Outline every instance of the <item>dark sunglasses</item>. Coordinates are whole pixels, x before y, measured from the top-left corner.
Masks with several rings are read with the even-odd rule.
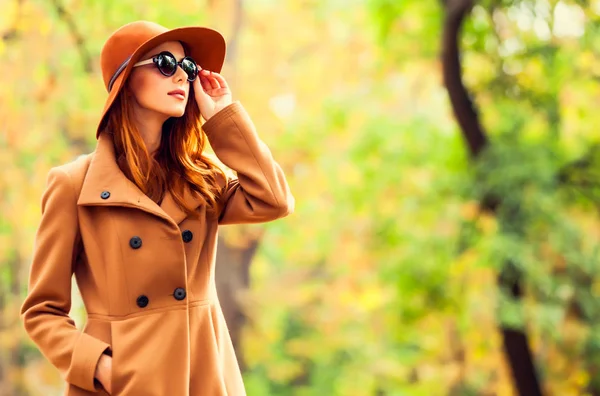
[[[197,63],[190,57],[186,56],[179,63],[173,54],[167,51],[163,51],[149,59],[135,63],[133,67],[136,67],[153,63],[164,76],[173,76],[175,73],[179,65],[187,75],[187,80],[191,82],[195,80],[199,72]]]

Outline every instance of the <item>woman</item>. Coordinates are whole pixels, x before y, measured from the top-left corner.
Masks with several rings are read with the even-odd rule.
[[[95,152],[50,170],[42,202],[42,217],[36,238],[27,296],[21,308],[25,329],[41,351],[61,372],[67,382],[67,396],[97,394],[158,396],[245,395],[243,382],[215,288],[214,271],[218,224],[267,222],[292,213],[294,201],[282,171],[256,133],[251,120],[239,102],[233,102],[226,80],[219,74],[225,57],[225,42],[218,32],[198,26],[169,30],[152,22],[140,21],[121,26],[106,42],[101,53],[102,76],[109,94],[96,135],[98,142]],[[72,273],[76,278],[87,312],[87,324],[80,332],[69,317]],[[202,153],[208,139],[218,158],[238,175],[230,178]],[[206,121],[200,128],[200,115]]]

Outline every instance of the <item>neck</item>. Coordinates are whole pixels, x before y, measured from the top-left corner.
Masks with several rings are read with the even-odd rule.
[[[168,117],[155,111],[143,108],[139,105],[134,107],[133,116],[134,114],[134,123],[140,134],[150,155],[157,151],[160,145],[162,132],[162,127],[164,123],[168,118]]]

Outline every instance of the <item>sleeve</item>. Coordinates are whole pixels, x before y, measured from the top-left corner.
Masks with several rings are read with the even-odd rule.
[[[108,344],[77,329],[69,314],[71,306],[71,284],[79,237],[76,200],[76,196],[69,175],[59,168],[52,168],[48,175],[46,189],[42,196],[42,211],[41,222],[36,234],[28,284],[28,293],[21,307],[21,315],[26,332],[43,354],[61,373],[67,382],[88,391],[99,391],[101,386],[94,378],[95,368],[102,353],[111,348]]]
[[[237,173],[237,178],[228,178],[221,199],[223,206],[219,219],[219,224],[257,223],[270,221],[293,213],[295,202],[281,167],[274,159],[268,147],[261,141],[249,116],[241,104],[237,101],[218,112],[203,125],[203,129],[216,155],[221,162]]]

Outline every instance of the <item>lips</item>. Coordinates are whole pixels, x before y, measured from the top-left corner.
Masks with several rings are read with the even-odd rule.
[[[178,89],[176,90],[171,91],[167,94],[170,96],[173,96],[177,98],[182,100],[185,99],[185,91],[181,90],[182,89]]]

